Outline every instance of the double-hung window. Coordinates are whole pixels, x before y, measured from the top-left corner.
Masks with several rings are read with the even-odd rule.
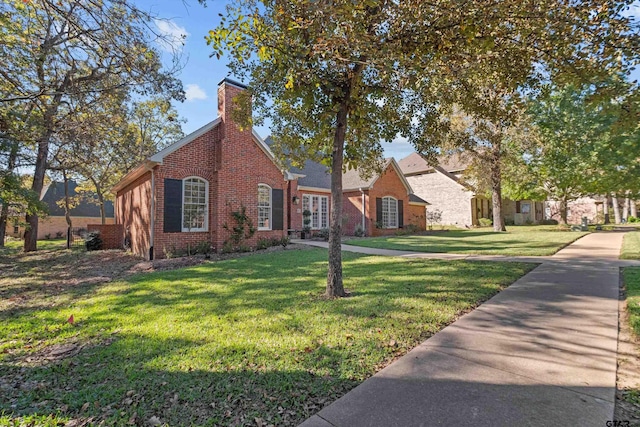
[[[398,200],[392,197],[388,196],[382,198],[382,224],[383,228],[398,228]]]
[[[182,223],[182,232],[207,231],[207,204],[208,200],[207,191],[208,183],[204,180],[199,178],[191,177],[183,180],[183,185],[182,192],[183,196]]]
[[[271,222],[272,212],[272,190],[270,186],[261,183],[258,187],[258,230],[271,230],[272,228]]]

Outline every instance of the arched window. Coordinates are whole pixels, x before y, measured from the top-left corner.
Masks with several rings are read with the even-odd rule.
[[[272,190],[270,186],[263,184],[258,184],[258,230],[272,230]]]
[[[382,197],[382,222],[383,228],[398,228],[398,200],[390,196]]]
[[[183,178],[183,185],[182,192],[183,198],[182,202],[183,206],[182,213],[182,232],[189,232],[208,231],[208,183],[206,180],[196,177]]]

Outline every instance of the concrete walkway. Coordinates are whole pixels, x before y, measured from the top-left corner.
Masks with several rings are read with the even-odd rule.
[[[541,265],[487,302],[446,328],[303,423],[304,427],[469,425],[474,426],[545,426],[549,425],[604,426],[613,416],[615,395],[618,318],[619,266],[625,264],[617,259],[623,233],[595,233],[586,236],[551,257],[534,257]],[[393,255],[416,256],[415,252]]]

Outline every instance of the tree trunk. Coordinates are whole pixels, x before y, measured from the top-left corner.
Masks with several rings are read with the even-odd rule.
[[[9,209],[7,203],[3,203],[0,212],[0,247],[4,247],[5,246],[5,242],[7,222]]]
[[[563,225],[567,225],[568,223],[568,204],[566,195],[563,195],[560,200],[559,203],[559,212],[560,216],[559,223]]]
[[[2,205],[0,212],[0,247],[4,247],[5,245],[6,230],[8,218],[9,210],[9,205],[7,200]],[[18,143],[12,140],[11,143],[12,144],[7,163],[7,174],[13,174],[14,170],[16,167],[19,145],[18,147]]]
[[[615,194],[611,194],[613,195],[611,196],[614,214],[615,222],[617,224],[621,223],[621,214],[617,196]]]
[[[49,150],[49,141],[51,134],[48,130],[42,137],[38,143],[38,149],[34,172],[34,177],[31,189],[40,198],[44,183],[44,179],[47,165],[47,161]],[[25,218],[27,223],[25,233],[24,252],[37,251],[38,220],[39,218],[37,214],[27,214]]]
[[[490,176],[492,196],[492,202],[493,230],[496,232],[502,232],[506,231],[505,221],[502,212],[501,181],[501,141],[499,136],[492,144],[490,163]]]
[[[344,143],[346,132],[348,109],[347,102],[343,101],[337,114],[337,120],[333,143],[332,154],[331,179],[331,205],[330,222],[328,271],[326,291],[326,297],[341,297],[346,296],[343,285],[342,270],[341,244],[342,224],[342,184],[343,162]]]
[[[623,207],[622,218],[626,223],[628,220],[629,213],[630,207],[630,203],[629,192],[627,191],[625,195],[625,196]]]
[[[634,217],[635,218],[637,218],[637,204],[636,200],[630,200],[630,215]]]
[[[610,224],[609,205],[610,207],[611,199],[609,195],[606,195],[605,199],[604,208],[604,213],[603,211],[604,217],[604,224]]]

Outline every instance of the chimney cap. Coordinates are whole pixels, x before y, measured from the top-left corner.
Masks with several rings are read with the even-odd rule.
[[[245,90],[249,87],[247,85],[240,83],[227,77],[228,78],[225,78],[217,85],[220,86],[225,83],[236,87],[241,89]]]

